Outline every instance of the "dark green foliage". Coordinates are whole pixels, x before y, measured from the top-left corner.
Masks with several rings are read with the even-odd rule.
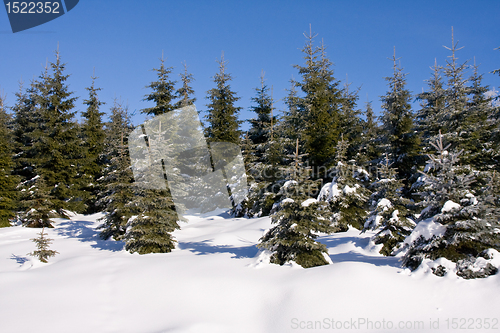
[[[329,203],[330,209],[334,213],[332,221],[333,232],[343,232],[347,231],[350,225],[359,230],[363,229],[366,217],[366,213],[369,191],[361,184],[367,176],[366,171],[356,165],[354,161],[347,162],[346,157],[349,144],[342,138],[337,144],[335,157],[336,167],[332,169],[334,176],[332,182],[324,185],[318,197],[319,200]]]
[[[22,200],[20,206],[21,211],[20,215],[20,219],[23,225],[23,226],[36,228],[53,227],[49,218],[56,217],[55,211],[53,209],[52,197],[50,195],[49,190],[43,177],[44,176],[36,176],[33,178],[23,183],[22,196]]]
[[[98,205],[107,215],[102,219],[103,224],[98,227],[101,231],[100,236],[104,239],[108,239],[112,237],[116,240],[120,240],[124,234],[127,221],[133,215],[130,209],[127,205],[134,197],[132,190],[134,180],[131,165],[127,143],[129,134],[132,129],[128,112],[124,107],[115,100],[114,104],[111,110],[110,122],[106,126],[106,135],[104,153],[106,164],[101,182]]]
[[[226,72],[226,62],[222,53],[221,61],[218,61],[219,67],[219,72],[214,76],[214,80],[216,87],[207,92],[207,99],[211,102],[207,105],[208,109],[208,113],[205,117],[208,123],[207,127],[205,128],[207,141],[212,142],[228,142],[238,144],[240,143],[240,132],[239,127],[240,121],[236,118],[241,108],[233,105],[240,98],[235,96],[235,92],[231,91],[229,83],[232,79],[231,75]]]
[[[444,147],[441,136],[433,146],[439,155],[429,155],[428,171],[422,175],[424,200],[420,204],[425,209],[421,212],[418,222],[431,220],[446,227],[444,235],[433,235],[429,240],[421,237],[411,244],[403,260],[403,265],[415,270],[425,257],[432,260],[443,257],[455,262],[465,259],[476,258],[485,250],[492,248],[498,250],[500,246],[500,237],[496,231],[500,226],[498,215],[493,213],[498,210],[497,202],[491,201],[492,197],[490,193],[499,193],[494,181],[483,195],[475,195],[472,186],[477,180],[476,175],[468,169],[457,167],[459,153],[448,152],[449,145]],[[485,206],[494,210],[488,212]]]
[[[82,113],[84,121],[81,127],[83,154],[81,165],[82,190],[85,192],[85,199],[86,213],[94,213],[98,211],[96,204],[97,196],[101,189],[99,189],[98,179],[103,175],[104,161],[102,155],[104,151],[104,141],[106,136],[102,119],[104,112],[100,112],[100,108],[104,103],[99,101],[97,93],[102,89],[95,87],[95,76],[92,77],[92,85],[88,88],[86,88],[89,93],[89,98],[83,101],[87,106],[87,110]]]
[[[176,109],[191,105],[196,101],[196,98],[191,97],[194,93],[194,91],[190,84],[194,79],[192,74],[188,73],[186,63],[184,63],[184,72],[180,74],[181,77],[182,87],[177,90],[176,93],[177,97],[181,99],[175,103],[174,108]]]
[[[18,194],[17,188],[18,178],[12,174],[14,166],[13,159],[13,139],[12,132],[9,128],[9,123],[11,122],[11,118],[9,114],[7,114],[4,105],[4,98],[0,94],[0,227],[9,227],[12,220],[15,216],[15,212],[17,204]]]
[[[372,107],[371,102],[366,102],[365,117],[365,121],[361,120],[361,125],[363,129],[359,136],[360,141],[358,151],[355,157],[356,161],[362,166],[368,169],[371,174],[376,168],[377,161],[380,155],[380,129],[375,118]]]
[[[411,109],[411,94],[406,88],[406,74],[402,73],[402,68],[398,66],[394,51],[393,60],[393,76],[385,78],[389,84],[389,90],[385,96],[382,96],[382,105],[383,113],[382,120],[386,143],[389,157],[393,164],[393,167],[397,170],[398,178],[402,180],[407,188],[409,188],[410,177],[415,173],[416,158],[420,150],[419,146],[420,140],[414,129],[413,120],[413,115]]]
[[[357,107],[357,101],[359,98],[358,93],[359,89],[354,91],[350,91],[349,88],[351,84],[346,81],[344,88],[341,93],[342,93],[340,120],[343,136],[350,144],[347,151],[347,160],[356,159],[359,151],[363,143],[363,132],[364,134],[368,128],[363,128],[363,122],[360,118],[361,111]]]
[[[249,120],[251,127],[248,133],[250,139],[256,146],[265,143],[271,139],[273,125],[276,126],[276,117],[273,117],[273,101],[272,96],[269,95],[269,88],[265,83],[264,72],[261,73],[261,87],[255,89],[257,96],[252,98],[252,100],[256,105],[251,107],[251,110],[256,113],[257,117]],[[261,155],[262,151],[260,151]]]
[[[169,252],[175,248],[175,241],[171,235],[173,231],[180,228],[177,222],[177,215],[174,204],[169,193],[165,190],[155,190],[141,189],[136,185],[134,188],[134,200],[127,205],[133,212],[140,211],[139,215],[129,219],[126,226],[127,231],[124,236],[126,244],[126,249],[132,253],[137,251],[139,254],[156,253],[164,253]]]
[[[39,234],[40,236],[36,238],[30,239],[36,244],[37,250],[27,254],[28,255],[36,257],[43,263],[47,263],[49,258],[54,256],[59,253],[58,252],[53,250],[50,250],[49,247],[53,240],[49,238],[46,238],[47,234],[45,233],[43,227],[42,230]]]
[[[378,174],[378,180],[371,185],[373,192],[371,196],[371,210],[364,227],[363,232],[370,229],[378,231],[373,238],[374,244],[384,244],[379,253],[387,256],[395,254],[393,252],[398,249],[400,245],[411,232],[414,226],[414,222],[409,218],[410,214],[407,207],[411,202],[402,195],[404,185],[401,180],[396,179],[396,171],[389,164],[387,158],[381,165]]]
[[[58,213],[64,216],[63,209],[74,210],[80,212],[84,211],[84,206],[77,177],[79,161],[77,157],[81,156],[77,125],[73,119],[75,114],[72,110],[76,99],[68,89],[66,82],[69,76],[64,74],[65,66],[60,60],[59,52],[56,52],[56,62],[50,64],[52,71],[52,77],[48,73],[48,69],[43,73],[40,81],[36,83],[38,92],[35,96],[37,100],[36,117],[38,123],[30,136],[32,144],[27,155],[31,160],[32,164],[43,177],[48,187],[52,199],[51,201]]]
[[[143,110],[140,112],[150,115],[156,116],[174,110],[173,101],[175,98],[175,81],[171,81],[169,77],[172,71],[173,67],[165,67],[163,55],[160,60],[161,64],[159,69],[153,69],[157,74],[157,80],[145,87],[150,88],[153,92],[145,96],[144,100],[154,102],[155,106]]]
[[[305,152],[309,154],[308,157],[309,165],[313,167],[313,178],[319,177],[317,170],[329,166],[333,155],[335,151],[335,146],[340,134],[339,126],[340,122],[340,110],[342,99],[341,93],[338,87],[338,82],[333,75],[332,64],[326,56],[324,44],[320,47],[314,46],[313,41],[314,37],[311,32],[307,37],[306,45],[302,50],[304,54],[305,66],[295,65],[303,79],[296,84],[306,96],[300,98],[297,104],[299,114],[304,115],[305,127],[302,133],[302,138],[304,141]]]
[[[273,252],[270,262],[281,265],[293,261],[305,268],[329,264],[324,256],[327,255],[327,249],[325,245],[315,241],[318,232],[328,233],[332,231],[330,223],[331,214],[326,203],[311,198],[311,193],[317,191],[318,184],[310,179],[310,170],[305,168],[299,163],[294,164],[298,167],[293,167],[291,174],[294,179],[286,182],[278,194],[281,199],[274,207],[271,218],[274,225],[260,240],[259,247]]]

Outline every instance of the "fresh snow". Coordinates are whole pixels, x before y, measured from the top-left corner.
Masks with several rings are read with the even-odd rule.
[[[307,207],[312,204],[317,202],[317,200],[312,198],[308,198],[310,199],[307,199],[301,203],[301,206],[306,207]]]
[[[256,248],[259,239],[272,225],[269,217],[255,218],[232,218],[221,211],[213,214],[190,214],[173,235],[179,243],[172,253],[140,255],[127,253],[122,242],[99,240],[96,228],[102,215],[72,215],[70,220],[53,219],[55,228],[45,230],[54,241],[50,248],[60,253],[44,264],[26,254],[35,250],[35,244],[30,239],[36,237],[40,230],[17,226],[0,230],[0,332],[78,333],[85,332],[155,333],[160,332],[187,333],[273,333],[307,331],[320,332],[332,329],[300,330],[295,325],[306,326],[308,322],[331,320],[338,322],[357,321],[361,318],[374,322],[392,322],[395,329],[399,323],[423,321],[423,328],[383,330],[362,326],[352,330],[346,329],[339,331],[374,332],[446,332],[446,318],[498,318],[500,298],[491,296],[500,293],[500,274],[483,279],[465,280],[453,274],[441,278],[432,274],[429,267],[437,261],[413,272],[401,268],[398,257],[384,257],[378,253],[380,246],[369,240],[374,234],[371,230],[361,234],[355,229],[331,235],[322,234],[316,239],[328,247],[330,265],[304,269],[294,263],[279,266],[269,263],[271,252]],[[445,231],[431,221],[422,221],[415,229],[427,237]],[[440,329],[430,329],[430,321],[439,320]],[[500,260],[499,253],[490,251],[495,260]]]
[[[446,201],[441,210],[442,213],[452,212],[454,210],[459,210],[461,206],[459,206],[461,205],[456,203],[451,200],[447,200],[449,201]]]
[[[425,239],[430,239],[434,236],[438,237],[442,237],[446,230],[446,226],[434,221],[432,217],[427,219],[419,222],[414,229],[410,235],[406,237],[404,243],[409,245],[419,238],[421,235]]]
[[[379,207],[383,209],[384,211],[390,208],[392,208],[392,204],[390,200],[386,198],[381,198],[383,199],[380,199],[377,205],[377,207]]]

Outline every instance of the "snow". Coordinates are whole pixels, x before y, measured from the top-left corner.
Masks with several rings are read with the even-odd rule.
[[[311,204],[316,203],[317,201],[316,199],[310,198],[311,199],[307,199],[301,203],[302,208],[303,207],[307,207]]]
[[[461,206],[459,206],[461,205],[456,203],[451,200],[447,200],[449,201],[446,201],[441,210],[442,214],[443,213],[451,212],[455,210],[459,210]]]
[[[271,225],[270,218],[232,218],[221,211],[212,214],[191,214],[174,234],[179,243],[172,253],[140,255],[127,253],[122,242],[100,240],[95,229],[102,214],[88,215],[71,215],[70,220],[53,218],[55,229],[44,229],[54,241],[50,248],[60,253],[44,264],[26,254],[35,250],[34,243],[30,239],[36,237],[40,230],[18,226],[0,229],[0,331],[5,332],[75,333],[102,332],[134,333],[139,332],[275,333],[296,332],[292,322],[322,321],[327,318],[337,321],[348,321],[363,318],[373,321],[392,321],[395,328],[400,321],[421,321],[426,325],[420,330],[390,330],[396,332],[446,332],[445,318],[498,318],[500,298],[491,296],[500,293],[500,274],[477,280],[464,280],[449,273],[441,279],[430,272],[429,265],[437,265],[435,261],[413,272],[401,268],[398,257],[383,257],[378,252],[381,246],[369,240],[374,234],[371,230],[360,235],[358,230],[350,228],[347,232],[330,235],[321,234],[317,239],[328,247],[330,265],[304,269],[294,263],[279,266],[269,263],[271,252],[256,248],[259,239]],[[441,233],[431,221],[421,221],[417,227],[421,234]],[[440,329],[429,329],[429,319],[440,320]],[[386,332],[363,327],[358,332]],[[498,252],[490,251],[494,260],[500,260]]]
[[[318,200],[323,201],[330,202],[328,201],[333,201],[337,198],[341,196],[342,192],[338,187],[338,184],[335,182],[329,182],[324,185],[321,190],[318,196]]]
[[[355,186],[356,187],[351,187],[348,185],[346,185],[343,190],[344,193],[347,194],[351,194],[356,193],[356,191],[357,187]]]
[[[386,198],[381,198],[377,204],[377,207],[379,207],[383,209],[384,211],[390,208],[392,208],[392,204],[391,201]]]
[[[442,237],[446,230],[446,226],[434,221],[433,218],[429,218],[418,223],[410,235],[405,239],[404,243],[409,245],[419,238],[421,235],[425,239],[429,239],[434,236],[438,237]]]

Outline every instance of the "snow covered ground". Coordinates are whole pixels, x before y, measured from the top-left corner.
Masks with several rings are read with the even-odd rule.
[[[173,253],[141,255],[128,253],[121,242],[100,240],[95,229],[102,214],[72,216],[71,220],[54,219],[55,228],[46,230],[54,242],[50,248],[60,252],[45,265],[27,254],[36,248],[31,240],[41,230],[17,227],[0,229],[0,332],[65,332],[93,332],[257,333],[350,331],[355,332],[451,332],[463,328],[476,332],[492,332],[500,330],[500,275],[474,280],[464,280],[451,273],[440,279],[424,268],[411,272],[401,269],[398,259],[383,257],[369,241],[370,233],[359,235],[359,231],[352,229],[345,233],[323,236],[318,239],[327,245],[333,264],[307,269],[294,265],[279,266],[267,263],[268,253],[258,251],[255,245],[270,225],[270,218],[231,218],[224,213],[216,215],[191,215],[174,234],[179,243]]]

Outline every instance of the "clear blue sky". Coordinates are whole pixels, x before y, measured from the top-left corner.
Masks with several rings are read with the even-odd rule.
[[[292,65],[303,63],[301,49],[305,44],[304,32],[308,31],[310,23],[319,43],[323,38],[330,60],[334,63],[335,76],[344,82],[347,74],[353,88],[361,86],[359,107],[363,108],[367,99],[373,102],[374,109],[379,112],[381,95],[385,94],[387,87],[384,77],[392,75],[392,64],[387,58],[392,56],[394,46],[406,73],[409,89],[414,93],[421,92],[431,74],[430,67],[436,58],[439,65],[444,65],[449,53],[442,45],[451,46],[451,27],[454,26],[455,38],[464,49],[457,53],[460,61],[476,58],[485,83],[500,90],[500,77],[488,73],[500,67],[500,51],[493,49],[500,46],[500,1],[263,1],[80,0],[79,4],[70,12],[55,20],[26,31],[12,34],[5,9],[0,9],[1,67],[0,86],[10,107],[14,104],[20,78],[28,84],[31,79],[39,76],[47,59],[54,61],[54,51],[59,43],[62,61],[66,62],[70,88],[79,98],[76,105],[79,112],[84,110],[83,100],[88,97],[85,88],[90,85],[94,67],[98,78],[96,85],[102,88],[100,99],[105,102],[104,111],[108,111],[115,96],[128,104],[131,111],[137,110],[133,122],[139,125],[144,119],[139,110],[152,105],[141,100],[149,91],[144,87],[156,78],[151,69],[157,67],[163,50],[167,66],[174,66],[175,80],[182,69],[182,62],[186,61],[195,79],[193,86],[196,94],[198,110],[206,110],[206,92],[214,86],[212,77],[219,70],[216,61],[224,50],[229,72],[233,75],[232,88],[241,98],[237,105],[243,107],[240,119],[249,119],[255,115],[248,111],[262,70],[266,71],[267,84],[273,87],[275,100],[282,99],[292,77],[300,77]],[[278,101],[277,108],[283,110],[283,104]]]

